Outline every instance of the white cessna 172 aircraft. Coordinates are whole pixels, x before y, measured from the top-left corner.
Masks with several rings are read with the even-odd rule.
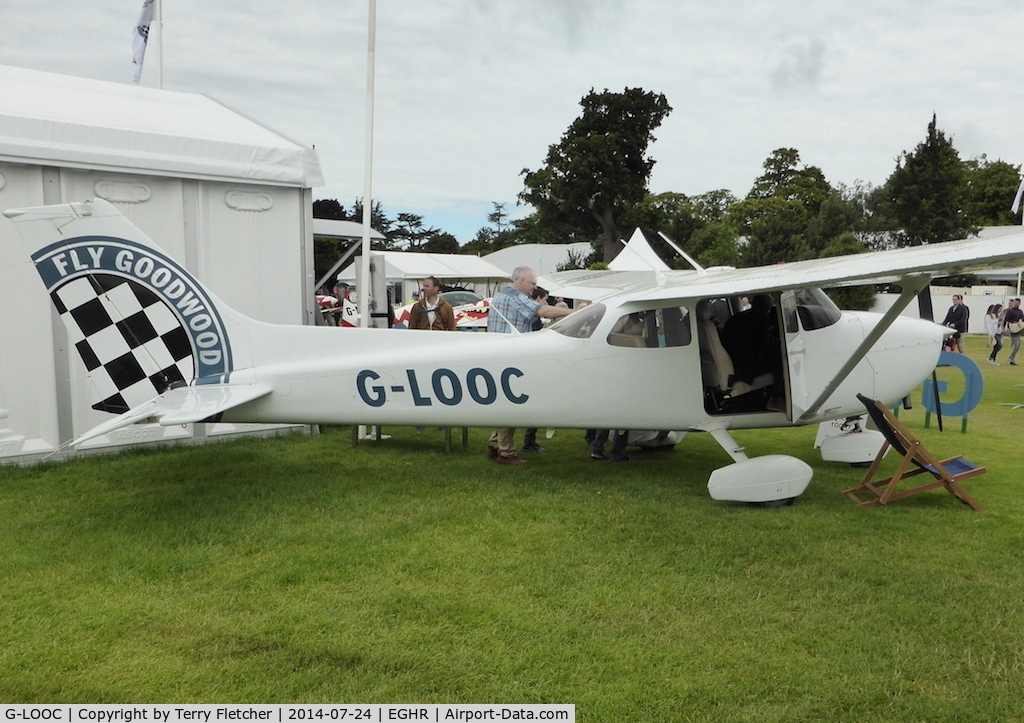
[[[813,424],[864,413],[856,392],[893,404],[904,397],[934,370],[947,328],[898,314],[937,275],[1024,256],[1024,234],[756,268],[658,272],[565,272],[556,276],[559,295],[595,301],[540,332],[520,335],[444,334],[264,324],[229,308],[107,202],[95,201],[6,211],[22,237],[96,389],[96,408],[119,415],[71,442],[75,444],[133,423],[179,424],[208,421],[288,423],[551,427],[685,430],[710,432],[734,461],[712,473],[708,485],[712,498],[758,503],[784,503],[804,492],[812,469],[797,458],[776,454],[748,459],[729,430]],[[732,359],[723,347],[713,315],[741,319],[736,300],[742,294],[771,306],[765,317],[777,331],[769,348],[756,350],[766,367],[739,383],[736,373],[747,360]],[[903,289],[899,301],[886,314],[840,312],[818,287],[895,281]],[[761,337],[748,329],[746,341]]]

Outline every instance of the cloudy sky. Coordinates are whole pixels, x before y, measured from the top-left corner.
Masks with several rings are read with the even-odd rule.
[[[1017,0],[847,1],[627,0],[377,0],[373,194],[392,216],[401,210],[424,215],[424,221],[470,241],[498,201],[514,212],[523,167],[535,169],[579,112],[578,100],[590,90],[637,88],[664,93],[673,108],[649,151],[656,161],[650,190],[698,194],[723,187],[744,196],[774,148],[795,147],[804,164],[819,166],[831,183],[882,183],[894,169],[896,156],[922,141],[933,111],[964,159],[984,154],[1016,164],[1024,162],[1021,130],[1024,119],[1024,4]],[[314,198],[336,198],[347,206],[363,194],[368,0],[165,0],[163,36],[164,89],[205,94],[318,151],[327,185],[314,191]],[[130,84],[131,34],[142,0],[0,0],[0,63]],[[156,87],[156,43],[149,48],[141,85]]]

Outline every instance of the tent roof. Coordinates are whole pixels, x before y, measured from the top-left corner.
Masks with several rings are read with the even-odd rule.
[[[629,242],[624,244],[624,248],[619,253],[609,264],[609,269],[617,271],[633,271],[670,270],[669,266],[653,251],[641,230],[637,228],[634,232]]]
[[[557,273],[558,266],[568,260],[570,252],[585,258],[593,251],[589,242],[578,242],[569,244],[524,244],[507,247],[486,255],[482,258],[504,270],[509,278],[515,267],[528,266],[538,275]]]
[[[411,252],[379,252],[384,258],[386,266],[386,278],[391,279],[422,279],[428,276],[434,276],[441,280],[479,281],[511,278],[506,272],[482,258],[470,255]],[[340,281],[354,283],[355,277],[356,261],[342,269],[336,278]]]
[[[29,70],[0,65],[0,160],[45,165],[192,178],[243,181],[308,188],[323,185],[323,176],[315,150],[301,145],[203,95],[166,91]]]

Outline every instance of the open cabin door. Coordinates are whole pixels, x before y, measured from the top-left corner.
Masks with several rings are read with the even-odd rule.
[[[807,375],[806,370],[807,354],[806,341],[803,336],[799,322],[797,309],[798,305],[797,292],[792,289],[780,293],[778,309],[781,315],[780,327],[783,331],[782,335],[784,362],[783,366],[786,376],[786,390],[788,397],[788,414],[791,419],[798,419],[806,410],[810,402],[808,398],[806,383]]]
[[[746,297],[702,299],[697,302],[695,311],[706,412],[714,416],[764,413],[787,413],[789,409],[789,371],[787,367],[786,341],[779,293],[754,295],[748,302]]]

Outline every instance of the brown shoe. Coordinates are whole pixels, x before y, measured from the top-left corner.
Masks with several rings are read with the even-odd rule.
[[[514,454],[506,456],[502,455],[497,457],[496,461],[498,464],[513,465],[518,465],[527,463],[527,460],[522,459]]]
[[[487,459],[492,461],[496,459],[499,455],[499,450],[495,447],[488,445],[486,449],[486,455]]]

